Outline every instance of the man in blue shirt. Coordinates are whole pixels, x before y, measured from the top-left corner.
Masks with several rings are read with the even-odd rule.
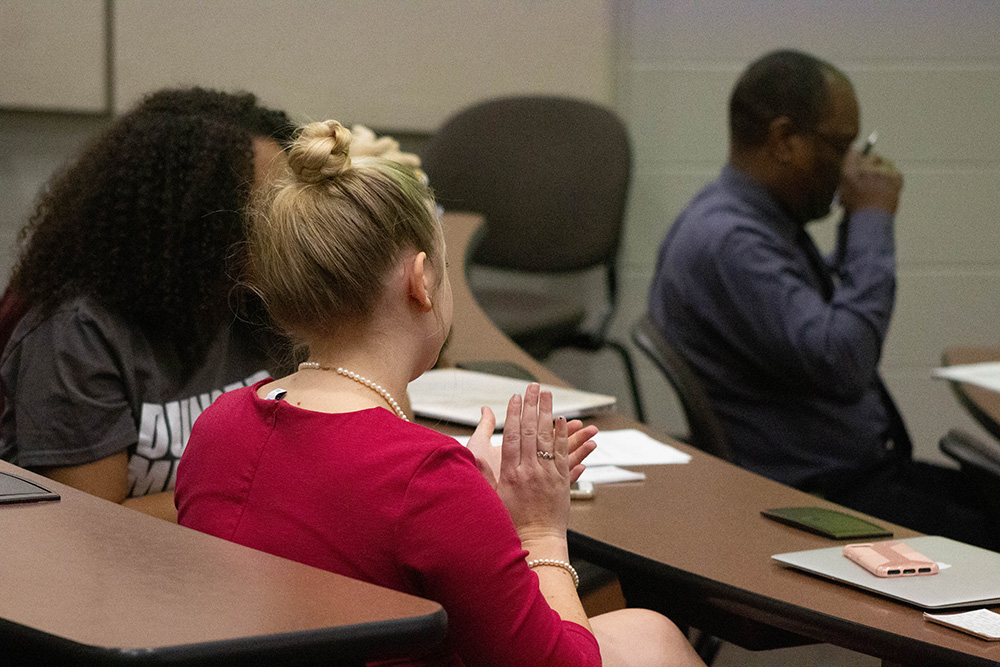
[[[913,528],[982,543],[988,540],[979,506],[956,471],[912,462],[906,429],[877,371],[894,304],[895,288],[894,216],[902,187],[902,176],[892,163],[874,153],[863,155],[851,149],[859,131],[859,107],[848,78],[833,66],[804,53],[780,50],[760,58],[741,75],[730,98],[730,154],[719,178],[701,191],[680,215],[662,244],[649,299],[650,317],[702,379],[739,465],[781,482],[819,493],[841,503]],[[849,218],[833,261],[824,259],[805,230],[806,222],[828,216],[836,193]]]

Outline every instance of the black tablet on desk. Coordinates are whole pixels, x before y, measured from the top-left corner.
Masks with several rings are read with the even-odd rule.
[[[826,508],[808,507],[790,507],[762,510],[761,515],[772,520],[816,534],[835,539],[852,539],[886,537],[892,536],[892,532],[878,525],[847,513]]]
[[[53,500],[59,500],[60,496],[56,493],[37,484],[12,474],[0,471],[0,504],[20,503]]]

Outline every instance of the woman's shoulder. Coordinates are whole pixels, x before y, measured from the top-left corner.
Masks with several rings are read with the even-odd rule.
[[[405,476],[435,474],[443,469],[452,470],[453,475],[466,468],[479,475],[472,453],[454,438],[417,423],[402,420],[387,409],[376,408],[333,416],[332,426],[337,426],[339,440],[349,431],[351,441],[367,443],[364,457],[394,469],[399,474]]]
[[[133,350],[145,347],[145,341],[140,339],[124,320],[88,297],[78,297],[50,307],[39,305],[32,307],[21,319],[13,330],[3,352],[2,359],[5,367],[12,360],[17,363],[24,359],[33,360],[40,358],[53,359],[57,356],[91,360],[115,358],[122,354],[132,354]]]
[[[257,401],[257,393],[260,387],[272,381],[268,376],[245,386],[227,389],[218,393],[197,419],[196,424],[205,424],[216,421],[241,420],[247,415],[261,410],[266,411],[276,405],[277,400],[267,400],[262,403]]]
[[[13,331],[10,343],[15,344],[29,337],[42,334],[67,338],[90,332],[97,333],[106,338],[127,338],[132,335],[132,331],[123,318],[106,308],[91,297],[79,296],[53,306],[47,305],[37,305],[30,308]]]
[[[405,421],[391,416],[391,422],[396,430],[415,448],[422,450],[425,454],[435,453],[466,458],[466,454],[470,461],[474,460],[470,451],[456,439],[433,429],[414,422]]]

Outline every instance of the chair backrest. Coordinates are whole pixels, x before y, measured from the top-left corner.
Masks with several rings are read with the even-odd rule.
[[[959,429],[951,429],[939,442],[939,449],[957,462],[981,501],[995,520],[1000,520],[1000,445],[995,441],[985,442]]]
[[[688,423],[690,444],[708,453],[728,461],[734,460],[722,426],[714,412],[707,393],[699,379],[680,355],[667,341],[649,317],[645,316],[637,322],[632,331],[632,340],[657,366],[677,393]]]
[[[996,483],[1000,484],[1000,446],[995,442],[987,443],[959,429],[951,429],[939,442],[940,450],[959,463],[962,468],[975,470],[985,477],[993,479]]]
[[[484,216],[484,235],[471,256],[475,264],[526,272],[549,273],[575,271],[614,263],[619,246],[631,170],[631,152],[626,128],[613,112],[590,102],[550,96],[500,98],[479,103],[456,114],[435,133],[420,155],[439,203],[446,209],[476,212]]]

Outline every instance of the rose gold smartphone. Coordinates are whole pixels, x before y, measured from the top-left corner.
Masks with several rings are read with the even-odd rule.
[[[894,541],[846,545],[843,549],[843,555],[878,577],[920,576],[937,574],[939,569],[936,562],[917,552],[902,542]]]

